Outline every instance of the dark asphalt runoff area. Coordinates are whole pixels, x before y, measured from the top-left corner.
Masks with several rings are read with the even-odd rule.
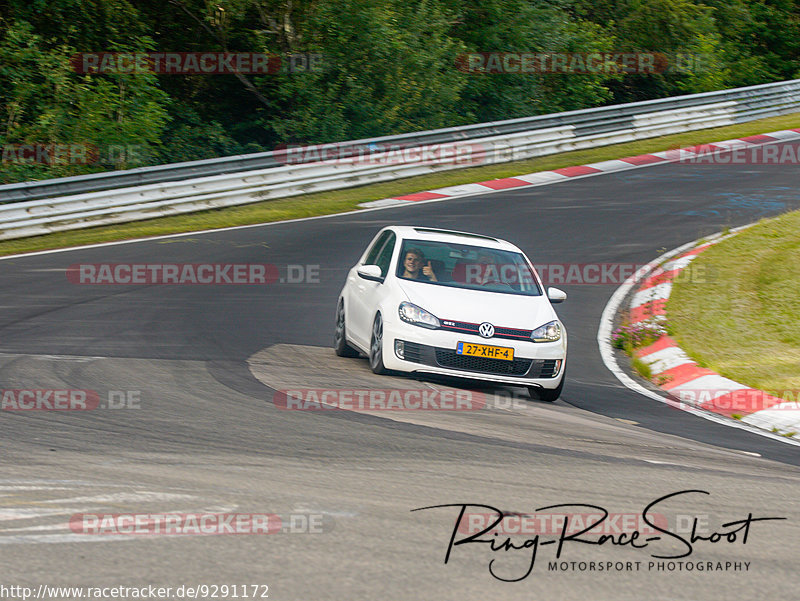
[[[556,310],[569,332],[568,380],[561,400],[553,404],[527,400],[471,412],[416,412],[286,411],[275,406],[270,382],[360,387],[464,387],[464,382],[371,376],[365,359],[339,359],[330,350],[336,299],[347,272],[378,229],[393,223],[477,232],[503,238],[521,247],[535,264],[644,263],[691,240],[800,207],[800,179],[795,167],[670,164],[467,198],[322,218],[0,260],[0,390],[97,390],[102,406],[90,411],[0,411],[0,584],[101,587],[269,585],[269,599],[308,600],[658,599],[734,599],[784,597],[797,587],[795,559],[800,549],[800,447],[681,412],[626,389],[602,364],[596,340],[601,313],[617,285],[558,285],[570,295]],[[697,535],[727,534],[749,517],[783,517],[748,524],[747,532],[688,543],[666,534],[648,543],[617,539],[598,546],[566,540],[557,559],[558,531],[541,532],[532,572],[515,583],[530,568],[533,542],[521,550],[479,543],[455,545],[444,564],[453,530],[459,507],[413,510],[443,504],[478,504],[528,515],[555,504],[595,506],[564,508],[575,520],[600,509],[637,519],[648,504],[672,493],[690,490],[655,506],[690,541],[693,519],[698,519]],[[269,263],[290,280],[267,285],[77,285],[66,277],[69,266],[92,263]],[[134,535],[76,532],[74,515],[167,513],[276,513],[297,526],[272,535]],[[518,546],[536,534],[514,534]]]

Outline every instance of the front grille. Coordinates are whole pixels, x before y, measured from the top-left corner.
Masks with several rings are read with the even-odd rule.
[[[443,319],[441,328],[446,330],[455,331],[460,331],[472,333],[478,333],[479,329],[479,324],[475,324],[466,322],[462,322],[447,320],[447,324]]]
[[[516,359],[512,361],[459,355],[454,350],[435,348],[436,362],[442,367],[474,372],[502,375],[519,376],[525,375],[531,367],[532,359]]]
[[[518,329],[501,327],[495,327],[495,336],[500,337],[521,338],[526,339],[530,339],[531,334],[531,330]]]
[[[480,324],[447,320],[442,320],[441,328],[445,330],[478,334]],[[495,326],[495,332],[494,337],[514,339],[530,339],[532,331],[523,329],[512,328]]]

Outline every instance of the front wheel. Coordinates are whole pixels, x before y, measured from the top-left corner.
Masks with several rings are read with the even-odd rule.
[[[384,365],[382,356],[383,350],[383,327],[381,314],[377,313],[373,324],[370,348],[369,359],[370,367],[373,373],[381,375],[389,372]]]
[[[341,299],[337,309],[335,330],[334,337],[334,349],[337,356],[344,357],[356,357],[360,354],[348,344],[346,340],[345,314],[343,301]]]
[[[563,390],[565,379],[565,375],[562,375],[561,383],[554,389],[550,389],[532,386],[528,386],[529,395],[534,399],[546,402],[554,402],[559,398]]]

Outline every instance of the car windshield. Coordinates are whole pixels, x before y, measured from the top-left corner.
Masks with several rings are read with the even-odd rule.
[[[541,291],[525,257],[520,253],[477,246],[446,242],[407,240],[403,242],[398,261],[397,274],[398,278],[451,287],[532,296],[542,296]]]

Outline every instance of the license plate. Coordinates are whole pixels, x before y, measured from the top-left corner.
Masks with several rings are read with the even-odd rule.
[[[462,342],[458,342],[457,345],[456,353],[460,355],[505,360],[511,361],[514,357],[514,348],[500,347]]]

